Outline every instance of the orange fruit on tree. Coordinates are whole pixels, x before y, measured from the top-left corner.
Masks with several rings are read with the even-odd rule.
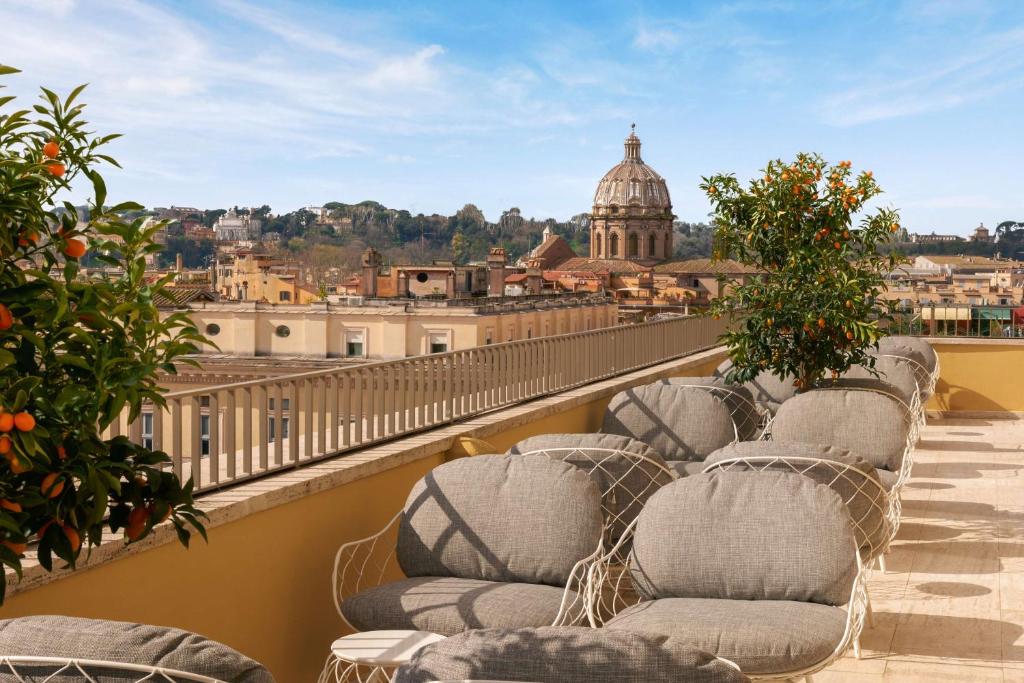
[[[52,159],[59,155],[59,147],[55,140],[51,140],[44,144],[43,149],[43,154],[47,157]]]
[[[823,328],[826,326],[826,322],[824,318],[820,317],[817,322],[817,324],[819,328]]]
[[[9,465],[13,473],[20,474],[30,471],[32,467],[15,456],[11,455],[8,459]]]
[[[67,242],[62,252],[68,257],[74,259],[78,259],[86,253],[86,247],[85,243],[77,239],[69,239]]]
[[[14,319],[8,307],[4,304],[0,304],[0,331],[10,329],[13,325]]]
[[[36,425],[36,420],[31,414],[25,411],[23,411],[14,415],[13,419],[14,425],[19,431],[26,432],[32,431]]]
[[[66,525],[61,528],[71,547],[73,553],[77,553],[81,547],[82,541],[79,532],[73,527],[69,525]]]
[[[838,241],[834,243],[834,248],[837,250],[841,249],[841,245]]]
[[[12,443],[10,437],[6,436],[0,436],[0,455],[7,455],[12,449]]]
[[[67,456],[66,449],[62,446],[57,446],[56,451],[57,457],[58,455],[59,460],[66,460]]]
[[[0,412],[0,432],[10,432],[14,427],[14,415],[10,413]]]
[[[56,472],[51,472],[45,476],[40,486],[40,489],[44,496],[51,499],[57,497],[63,490],[64,486],[64,482],[59,479],[60,474]]]
[[[27,543],[20,543],[6,539],[0,542],[1,544],[9,549],[14,553],[19,556],[23,555],[27,549]]]
[[[22,507],[19,503],[5,499],[0,499],[0,508],[7,510],[11,512],[22,512]]]
[[[847,331],[846,333],[846,337],[847,339],[852,341],[854,339],[854,335],[852,331]]]

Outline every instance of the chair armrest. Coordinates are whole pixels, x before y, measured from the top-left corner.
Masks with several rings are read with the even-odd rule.
[[[357,631],[345,618],[341,606],[346,598],[367,589],[381,585],[385,577],[398,568],[395,552],[395,541],[391,533],[397,526],[402,514],[398,512],[383,529],[368,537],[340,545],[335,558],[331,589],[335,607],[345,624]]]

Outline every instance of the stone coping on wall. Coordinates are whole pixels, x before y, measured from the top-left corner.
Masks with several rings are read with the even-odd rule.
[[[569,390],[469,418],[463,421],[354,451],[294,470],[278,473],[201,496],[196,505],[208,515],[207,529],[227,524],[249,515],[267,510],[413,462],[446,453],[451,450],[457,438],[467,436],[486,440],[490,436],[525,425],[551,415],[559,414],[630,388],[680,374],[725,356],[724,348],[719,347]],[[147,538],[128,546],[120,534],[105,533],[102,543],[80,557],[77,573],[165,544],[178,542],[173,527],[167,522],[155,528]],[[23,562],[23,578],[20,582],[13,573],[7,572],[7,594],[11,595],[33,589],[72,574],[72,570],[55,568],[53,572],[46,572],[31,554]],[[396,513],[404,497],[404,493],[396,495]],[[193,543],[203,543],[202,538],[194,537]]]

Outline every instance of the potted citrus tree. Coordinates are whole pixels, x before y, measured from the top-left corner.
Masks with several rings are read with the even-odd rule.
[[[733,365],[728,380],[744,383],[765,370],[783,379],[792,378],[797,389],[809,389],[828,376],[835,377],[857,363],[874,367],[870,354],[882,332],[879,323],[889,318],[889,306],[879,297],[884,288],[884,274],[903,261],[896,253],[885,254],[878,248],[900,230],[898,212],[887,207],[866,213],[864,204],[882,192],[870,171],[855,172],[848,160],[831,166],[818,155],[800,154],[794,162],[771,161],[760,176],[743,187],[732,173],[704,177],[701,185],[714,209],[715,259],[731,258],[756,268],[762,275],[746,283],[731,282],[726,295],[712,303],[713,313],[735,315],[737,322],[724,336]]]
[[[169,518],[185,545],[192,531],[204,533],[200,513],[193,505],[191,481],[183,484],[167,467],[168,456],[121,438],[104,439],[101,432],[124,413],[134,421],[144,404],[163,405],[157,373],[175,371],[175,362],[194,352],[202,339],[188,319],[177,313],[163,318],[152,301],[169,280],[149,281],[145,259],[160,248],[152,238],[161,225],[122,218],[143,208],[131,203],[108,205],[100,165],[116,163],[102,149],[115,135],[97,136],[87,131],[78,87],[63,99],[43,88],[41,102],[28,109],[17,109],[13,96],[0,97],[0,562],[20,575],[22,559],[33,545],[40,564],[51,571],[55,557],[74,567],[83,550],[100,543],[104,527],[135,541],[147,535],[154,525]],[[75,185],[90,189],[92,197],[85,213],[61,199]],[[104,278],[85,278],[80,263],[87,257],[115,274]],[[0,77],[16,73],[17,69],[0,65]],[[0,581],[0,601],[6,583]]]

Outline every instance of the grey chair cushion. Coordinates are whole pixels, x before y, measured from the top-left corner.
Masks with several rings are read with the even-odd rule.
[[[907,444],[910,426],[905,408],[891,397],[872,391],[832,389],[828,390],[814,390],[797,395],[781,406],[771,426],[772,438],[782,441],[826,444],[849,450],[859,455],[877,468],[899,471]]]
[[[876,473],[882,485],[887,491],[891,491],[895,485],[899,477],[898,473],[887,470],[876,468]]]
[[[508,450],[508,454],[521,454],[533,451],[557,448],[599,448],[619,450],[635,453],[659,462],[664,462],[663,456],[647,444],[637,439],[617,434],[595,433],[562,433],[560,434],[546,434],[529,437],[517,443]]]
[[[855,542],[847,510],[836,492],[801,475],[779,472],[740,472],[693,475],[662,488],[648,502],[636,523],[630,566],[638,591],[647,598],[685,597],[748,600],[795,600],[835,605],[847,603],[856,573]]]
[[[741,683],[750,679],[731,666],[675,638],[577,627],[471,631],[425,647],[395,673],[394,683],[427,683],[431,681],[479,679],[560,683]]]
[[[841,376],[845,379],[866,380],[870,383],[865,385],[869,388],[876,385],[871,382],[882,382],[877,388],[893,393],[908,406],[912,405],[914,395],[919,392],[918,382],[913,371],[903,358],[889,356],[875,357],[874,371],[878,373],[877,377],[865,366],[854,366]]]
[[[598,487],[586,473],[570,465],[541,456],[484,456],[459,459],[439,466],[417,482],[407,500],[399,526],[396,557],[406,576],[445,576],[492,581],[539,583],[564,586],[574,564],[595,551],[602,537],[601,495]]]
[[[621,392],[613,397],[605,413],[602,428],[602,432],[632,437],[646,443],[663,455],[666,460],[702,460],[709,453],[735,440],[736,434],[730,410],[723,401],[698,388],[679,387],[655,383]]]
[[[819,663],[829,657],[842,638],[846,622],[846,612],[840,608],[805,602],[728,600],[670,598],[640,604],[625,610],[605,625],[605,629],[628,631],[669,636],[734,662],[747,674],[767,674],[794,671]]]
[[[111,621],[54,615],[38,615],[0,621],[0,655],[15,656],[41,656],[100,660],[161,667],[214,678],[229,683],[274,683],[271,674],[259,663],[222,644],[194,633],[174,628],[126,622]],[[142,675],[105,669],[90,671],[97,683],[119,683],[138,680]],[[26,670],[34,673],[25,680],[43,680],[54,668],[34,666]],[[68,674],[46,679],[57,683],[83,680],[79,674]],[[2,680],[8,680],[9,671],[4,667]]]
[[[444,635],[453,635],[470,629],[491,628],[513,628],[527,626],[548,626],[556,621],[565,589],[539,584],[492,582],[466,579],[419,577],[385,584],[359,593],[346,599],[341,606],[345,618],[360,631],[403,629],[427,631]]]
[[[709,377],[676,377],[664,379],[661,383],[678,386],[704,386],[716,388],[720,390],[716,395],[720,397],[730,409],[740,440],[749,440],[754,438],[759,434],[760,416],[757,412],[756,403],[749,388],[744,385],[728,385],[723,378],[716,376]]]
[[[644,443],[632,438],[613,434],[555,434],[529,438],[517,444],[509,452],[529,453],[544,450],[546,456],[566,462],[583,470],[597,483],[602,495],[602,505],[608,527],[606,541],[614,543],[639,513],[647,499],[659,488],[674,480],[671,468],[659,454]]]
[[[772,441],[742,442],[728,446],[708,456],[705,462],[709,465],[718,462],[740,458],[807,458],[837,462],[852,468],[856,472],[841,472],[832,467],[801,462],[789,466],[783,462],[769,465],[756,463],[752,465],[756,471],[772,471],[793,472],[795,467],[804,475],[818,483],[828,485],[846,503],[851,519],[856,520],[855,531],[863,559],[871,559],[884,548],[889,534],[889,528],[885,515],[887,507],[886,488],[882,486],[876,468],[855,453],[832,446],[815,444]],[[737,464],[731,463],[725,466],[732,472],[740,468]]]
[[[677,474],[681,477],[689,476],[702,473],[706,466],[706,461],[701,461],[673,461],[668,464],[677,472]]]
[[[750,391],[756,403],[771,414],[775,413],[780,405],[796,394],[796,388],[791,379],[781,379],[769,372],[760,372],[754,379],[741,384]],[[730,360],[726,360],[715,370],[715,375],[724,379],[733,365]]]
[[[919,361],[930,372],[934,372],[938,362],[938,357],[932,346],[925,340],[917,337],[893,335],[879,339],[879,351],[883,353],[906,356]]]

